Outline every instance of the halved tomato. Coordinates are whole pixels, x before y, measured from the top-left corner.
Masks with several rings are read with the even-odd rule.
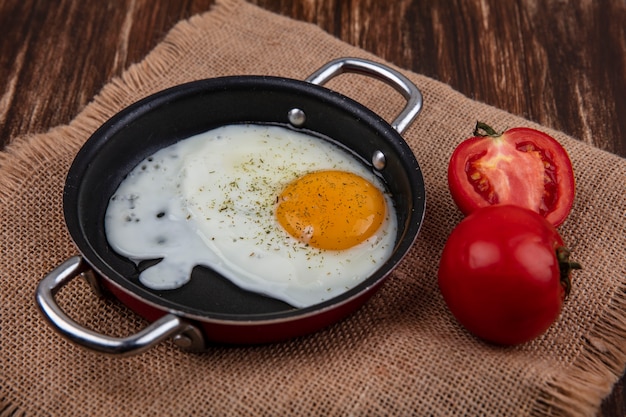
[[[464,214],[469,214],[477,208],[497,204],[512,204],[530,209],[540,214],[556,227],[567,218],[573,204],[575,187],[572,165],[566,150],[552,137],[535,129],[522,127],[509,129],[500,134],[484,123],[478,122],[473,136],[459,144],[452,154],[448,169],[448,183],[454,201]]]

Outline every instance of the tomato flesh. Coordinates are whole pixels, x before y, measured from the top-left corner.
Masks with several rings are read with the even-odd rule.
[[[508,345],[523,343],[529,341],[545,332],[560,314],[564,300],[569,289],[569,269],[565,268],[557,255],[564,244],[556,229],[539,214],[528,209],[511,205],[494,205],[476,210],[457,225],[450,235],[443,250],[438,273],[438,284],[445,301],[452,313],[461,324],[478,337],[494,343]]]
[[[501,135],[483,136],[475,136],[461,143],[455,150],[451,158],[448,171],[448,182],[453,199],[463,213],[468,214],[477,208],[495,204],[512,204],[528,208],[540,214],[556,226],[560,225],[570,212],[574,197],[574,180],[572,167],[568,155],[562,146],[551,137],[533,129],[525,128],[516,128],[507,131]]]

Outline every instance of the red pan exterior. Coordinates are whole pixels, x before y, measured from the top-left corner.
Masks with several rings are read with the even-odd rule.
[[[253,321],[245,322],[233,322],[210,320],[199,318],[192,322],[203,331],[207,340],[214,343],[243,345],[244,344],[261,344],[282,341],[313,333],[342,320],[353,313],[373,296],[383,282],[381,281],[366,291],[362,291],[359,295],[348,302],[330,307],[302,317],[273,320],[262,322]],[[111,284],[111,281],[105,279],[102,283],[111,294],[132,310],[150,322],[154,322],[166,314],[164,310],[146,303],[144,299]]]

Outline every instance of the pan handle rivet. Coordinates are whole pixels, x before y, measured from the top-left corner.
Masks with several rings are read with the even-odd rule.
[[[292,108],[288,113],[288,119],[291,124],[296,127],[300,127],[303,126],[306,120],[306,116],[303,110],[302,110],[298,108]]]
[[[190,348],[192,345],[192,339],[189,337],[183,334],[179,334],[175,336],[174,335],[173,342],[180,348]]]
[[[379,171],[385,168],[386,164],[386,158],[383,152],[379,150],[375,150],[372,156],[372,163],[374,168]]]

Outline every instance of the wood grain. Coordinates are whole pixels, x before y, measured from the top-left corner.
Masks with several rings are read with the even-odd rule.
[[[468,96],[565,132],[574,137],[622,156],[626,156],[626,117],[620,117],[626,110],[626,2],[606,0],[594,1],[424,1],[402,0],[391,2],[368,0],[293,2],[289,1],[255,0],[253,2],[271,10],[314,23],[347,42],[372,52],[388,61],[447,83]]]
[[[564,132],[607,151],[626,157],[626,76],[626,0],[424,0],[250,0],[255,4],[272,11],[317,25],[340,39],[369,51],[399,66],[443,81],[468,96]],[[209,9],[214,0],[118,0],[111,2],[2,0],[0,8],[0,148],[17,137],[39,132],[70,121],[110,79],[147,54],[177,21]],[[602,405],[601,416],[626,416],[626,397],[623,378]]]

